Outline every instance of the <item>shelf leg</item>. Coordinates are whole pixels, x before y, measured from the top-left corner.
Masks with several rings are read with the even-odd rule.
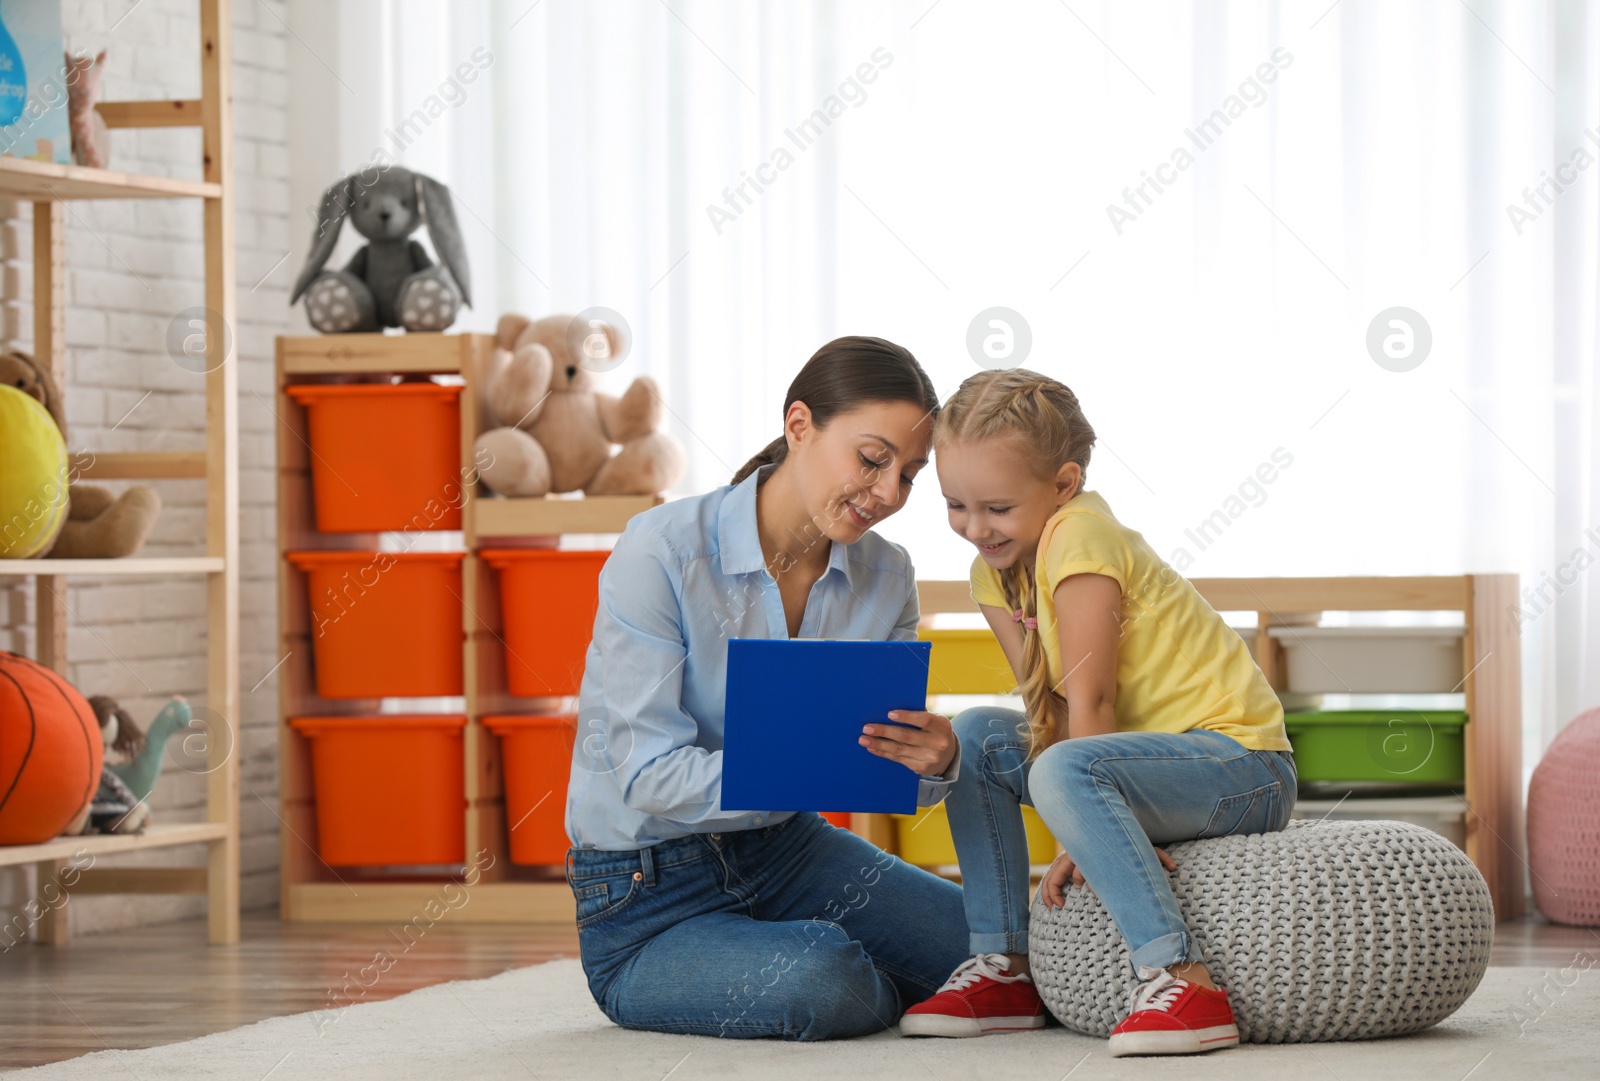
[[[68,909],[69,901],[64,899],[58,907],[46,904],[43,895],[45,885],[56,881],[59,890],[60,874],[68,866],[65,860],[50,860],[37,863],[35,893],[41,904],[40,916],[37,922],[36,941],[41,944],[58,945],[66,944],[70,936],[70,918]],[[63,895],[68,891],[61,889]]]

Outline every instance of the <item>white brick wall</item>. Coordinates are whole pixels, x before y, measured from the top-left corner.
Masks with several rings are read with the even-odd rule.
[[[287,41],[284,0],[250,1],[234,5],[234,122],[237,308],[236,357],[240,367],[241,643],[241,769],[242,903],[247,909],[277,904],[276,676],[250,691],[276,663],[274,416],[250,393],[271,401],[273,337],[290,329],[287,292],[299,265],[287,259],[262,281],[302,230],[289,214],[287,131]],[[201,378],[179,367],[166,355],[165,332],[174,313],[204,303],[201,205],[196,201],[74,202],[67,217],[68,420],[71,446],[99,450],[199,449],[204,445]],[[69,594],[69,678],[86,695],[111,693],[146,726],[170,693],[204,704],[204,587],[197,578],[142,581],[73,579]],[[107,100],[198,96],[198,18],[196,0],[147,0],[133,7],[101,0],[65,0],[63,18],[69,48],[108,49]],[[32,349],[31,205],[0,203],[0,272],[5,286],[0,328],[6,347]],[[111,164],[114,169],[198,179],[200,136],[195,129],[112,132]],[[75,898],[71,903],[73,934],[200,916],[203,897],[132,896]],[[197,554],[203,550],[203,481],[153,481],[166,505],[146,554]],[[189,771],[179,748],[171,744],[151,807],[160,822],[196,821],[204,816],[205,778]],[[0,580],[0,647],[32,654],[32,588]],[[10,919],[35,891],[30,869],[0,870],[0,919]],[[119,857],[119,865],[202,864],[203,850],[196,848]]]

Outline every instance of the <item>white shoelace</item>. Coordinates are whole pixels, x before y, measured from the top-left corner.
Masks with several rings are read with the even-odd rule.
[[[977,954],[961,964],[946,982],[939,989],[939,993],[951,990],[963,990],[984,978],[1004,983],[1031,980],[1027,974],[1010,975],[1004,970],[1010,966],[1007,956],[1001,953]]]
[[[1143,981],[1131,992],[1129,1014],[1144,1009],[1154,1009],[1166,1012],[1173,1006],[1189,984],[1172,976],[1166,969],[1155,969],[1141,968],[1139,974]]]

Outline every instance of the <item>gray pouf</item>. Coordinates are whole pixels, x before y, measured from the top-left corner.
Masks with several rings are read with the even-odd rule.
[[[1459,1008],[1478,985],[1488,965],[1495,921],[1487,884],[1465,853],[1438,834],[1421,826],[1393,821],[1296,822],[1281,832],[1205,839],[1165,846],[1179,867],[1169,877],[1197,948],[1218,986],[1227,989],[1242,1041],[1271,1043],[1342,1040],[1405,1034],[1433,1026]],[[1030,966],[1044,1004],[1065,1026],[1104,1038],[1125,1015],[1136,980],[1125,941],[1103,906],[1088,888],[1067,886],[1065,906],[1051,909],[1035,899],[1030,911]]]

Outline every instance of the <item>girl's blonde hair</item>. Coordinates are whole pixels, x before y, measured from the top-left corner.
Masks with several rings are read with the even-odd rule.
[[[1084,489],[1095,434],[1072,390],[1057,380],[1024,368],[983,371],[966,379],[943,406],[934,424],[933,445],[940,450],[954,444],[1004,437],[1015,439],[1019,459],[1033,476],[1052,483],[1065,463],[1077,462],[1083,472],[1077,491]],[[1045,651],[1040,633],[1023,628],[1023,671],[1018,683],[1028,718],[1030,761],[1047,747],[1057,729],[1065,733],[1067,702],[1059,690],[1050,686]],[[1024,618],[1037,618],[1034,559],[1021,557],[1000,574],[1009,609],[1022,611]]]

